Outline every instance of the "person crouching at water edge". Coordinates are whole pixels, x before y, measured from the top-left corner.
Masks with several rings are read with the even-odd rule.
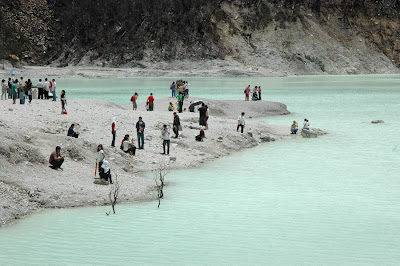
[[[298,128],[298,123],[295,121],[294,120],[291,126],[291,134],[297,134]]]
[[[61,147],[59,146],[57,146],[54,152],[50,155],[49,162],[52,165],[50,166],[52,169],[59,170],[57,169],[63,170],[61,167],[62,163],[63,164],[65,156],[61,156]]]
[[[105,181],[109,181],[110,184],[113,184],[111,176],[111,171],[109,167],[109,162],[106,160],[104,160],[102,165],[99,171],[100,178],[104,179]]]
[[[95,177],[96,175],[96,170],[98,170],[99,172],[100,173],[100,169],[106,157],[105,153],[104,153],[102,144],[99,144],[97,149],[98,155],[97,159],[96,160]],[[97,168],[98,166],[98,169]]]
[[[240,126],[241,130],[241,132],[242,134],[245,126],[245,120],[244,116],[245,114],[243,111],[240,116],[238,118],[237,132],[238,131]]]

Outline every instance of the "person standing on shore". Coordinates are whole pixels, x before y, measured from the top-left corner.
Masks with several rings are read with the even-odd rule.
[[[145,123],[142,119],[142,117],[139,117],[139,119],[137,123],[136,124],[137,133],[138,143],[139,149],[144,149],[144,135]]]
[[[137,110],[137,105],[136,101],[138,97],[138,94],[135,92],[133,96],[132,94],[131,101],[133,105],[133,109],[134,111]]]
[[[182,113],[183,109],[184,95],[183,96],[182,92],[179,92],[178,96],[177,96],[179,107],[179,113]]]
[[[112,137],[113,135],[111,146],[114,147],[115,147],[116,131],[116,118],[113,118],[112,121],[112,126],[111,124],[112,130]]]
[[[45,78],[44,86],[43,89],[44,97],[45,99],[49,99],[49,89],[50,83],[49,83],[47,78]]]
[[[1,95],[1,100],[3,100],[3,96],[4,96],[4,100],[8,99],[7,98],[7,89],[8,85],[7,85],[5,80],[3,79],[1,83],[2,94]]]
[[[258,86],[258,99],[261,100],[261,88],[262,87]]]
[[[240,116],[238,118],[237,132],[238,131],[240,126],[241,130],[241,132],[242,134],[245,126],[245,117],[244,119],[245,114],[243,111]]]
[[[11,78],[9,78],[8,81],[8,99],[12,99],[12,91],[11,87],[12,89],[12,84],[13,82]]]
[[[61,103],[62,105],[62,109],[61,114],[65,114],[67,113],[65,107],[67,103],[66,101],[65,90],[62,90],[60,96]]]
[[[150,93],[150,95],[147,100],[149,107],[149,111],[153,111],[154,107],[154,98],[152,93]]]
[[[59,146],[57,146],[54,152],[50,155],[49,162],[51,164],[51,168],[58,170],[58,169],[63,170],[61,167],[62,163],[63,164],[65,156],[61,156],[61,147]]]
[[[56,101],[56,82],[54,78],[50,83],[51,93],[52,91],[53,97],[53,101]]]
[[[207,108],[206,108],[204,103],[202,103],[202,107],[198,109],[199,113],[200,113],[199,120],[199,125],[206,127],[207,125],[206,112],[207,114]]]
[[[250,85],[248,85],[244,91],[245,95],[245,101],[249,101],[250,87]]]
[[[180,123],[180,119],[176,112],[173,113],[174,118],[173,123],[173,131],[175,134],[175,138],[178,138],[179,134]]]
[[[106,156],[103,150],[103,148],[102,144],[99,144],[97,149],[98,155],[96,161],[96,165],[98,165],[98,170],[100,174],[100,170],[104,160],[105,160]]]
[[[176,90],[177,88],[175,82],[172,82],[171,87],[170,85],[171,94],[172,92],[172,97],[175,97],[176,95]]]
[[[161,130],[161,134],[163,138],[163,153],[160,154],[164,155],[169,155],[170,145],[170,131],[167,126],[168,125],[163,125],[163,129]],[[167,147],[167,154],[166,151],[166,145]]]
[[[41,78],[40,80],[39,78],[39,82],[36,84],[36,88],[38,88],[38,99],[43,99],[43,95],[44,93],[43,91],[44,85]]]
[[[11,89],[12,93],[13,104],[16,104],[16,100],[18,96],[18,86],[17,88],[18,81],[16,78],[12,85]]]

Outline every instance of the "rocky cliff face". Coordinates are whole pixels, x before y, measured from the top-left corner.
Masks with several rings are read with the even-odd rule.
[[[1,0],[0,10],[1,30],[4,42],[0,51],[3,55],[12,53],[17,55],[29,64],[36,64],[118,66],[143,66],[160,62],[170,62],[182,59],[196,61],[219,59],[269,71],[279,71],[291,74],[316,74],[327,73],[332,74],[351,73],[396,73],[400,64],[400,0],[379,1],[365,0],[331,0],[327,1],[313,0],[298,1],[290,0],[277,0],[273,1],[259,0],[119,0],[16,0],[11,3]]]

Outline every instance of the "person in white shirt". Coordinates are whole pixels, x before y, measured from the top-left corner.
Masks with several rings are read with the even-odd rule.
[[[303,125],[303,129],[309,130],[310,129],[310,125],[308,119],[304,119]]]
[[[243,111],[240,116],[238,118],[237,132],[238,131],[240,126],[241,130],[241,132],[242,134],[245,126],[245,120],[244,116],[245,114]]]
[[[169,155],[170,145],[170,131],[167,126],[168,125],[163,125],[163,129],[161,130],[161,134],[163,138],[163,153],[160,154],[164,155]],[[166,145],[167,147],[167,154],[166,151]]]
[[[1,85],[2,94],[1,95],[1,100],[3,100],[3,94],[4,96],[4,100],[8,99],[7,98],[7,93],[8,85],[4,79],[3,78]]]
[[[49,91],[50,83],[49,83],[47,78],[45,78],[44,87],[44,92],[43,90],[44,94],[44,98],[46,99],[49,99]]]
[[[53,101],[56,101],[56,82],[54,78],[51,83],[51,91],[53,95]]]
[[[105,153],[104,153],[102,144],[99,144],[97,149],[98,155],[97,159],[96,161],[98,165],[98,170],[100,174],[101,167],[103,163],[103,162],[105,159],[106,158]]]
[[[44,95],[43,91],[44,85],[41,78],[40,80],[39,78],[39,82],[36,84],[36,88],[38,88],[38,99],[43,99],[43,93]]]

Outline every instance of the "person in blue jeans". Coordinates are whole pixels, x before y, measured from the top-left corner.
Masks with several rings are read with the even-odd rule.
[[[177,86],[176,86],[175,82],[173,82],[170,87],[172,93],[172,97],[175,97],[176,95],[176,90]]]
[[[138,143],[139,148],[137,149],[144,149],[144,135],[145,123],[142,119],[142,117],[139,117],[139,119],[137,123],[136,124],[137,133]]]

